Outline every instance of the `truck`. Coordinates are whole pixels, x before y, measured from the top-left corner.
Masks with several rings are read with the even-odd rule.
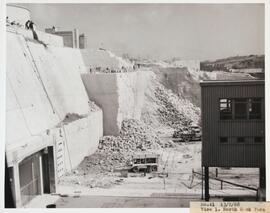
[[[201,129],[199,126],[194,126],[196,125],[188,127],[180,128],[179,129],[174,131],[173,136],[173,141],[177,142],[180,141],[184,142],[195,141],[200,141],[202,136]]]
[[[132,158],[130,166],[130,171],[137,173],[139,172],[143,172],[147,173],[156,172],[158,171],[158,165],[160,156],[159,154],[151,153],[140,153],[132,155]]]

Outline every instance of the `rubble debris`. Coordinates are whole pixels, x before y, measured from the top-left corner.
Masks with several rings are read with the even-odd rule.
[[[105,136],[100,139],[98,149],[93,155],[87,157],[78,168],[82,168],[89,169],[95,167],[97,171],[103,171],[111,172],[117,168],[126,166],[135,152],[144,151],[150,149],[159,149],[163,147],[170,147],[174,146],[174,143],[166,142],[162,142],[153,129],[142,122],[138,120],[132,119],[123,120],[119,136]]]
[[[192,158],[192,156],[188,154],[184,154],[186,155],[183,155],[183,158],[189,159],[187,158]]]
[[[94,102],[89,100],[88,103],[89,103],[90,111],[93,112],[101,110],[100,109]]]
[[[119,181],[119,175],[121,178],[121,174],[117,175],[113,173],[118,168],[123,168],[127,166],[131,159],[133,154],[150,149],[155,150],[161,149],[163,147],[174,147],[175,145],[172,141],[166,142],[161,141],[159,137],[151,127],[138,120],[132,119],[122,120],[122,125],[121,130],[119,136],[105,136],[100,139],[99,144],[97,151],[93,154],[85,158],[75,171],[76,175],[72,171],[71,176],[77,175],[74,181],[74,178],[68,178],[69,174],[67,174],[63,181],[75,184],[78,183],[85,185],[91,188],[98,187],[102,188],[106,188],[111,186]],[[118,181],[116,180],[118,177]]]
[[[58,127],[62,125],[63,124],[67,124],[72,122],[83,118],[87,116],[85,115],[80,115],[76,113],[67,113],[62,121],[63,122],[61,122],[57,125]]]
[[[178,129],[182,127],[189,127],[192,123],[196,123],[199,121],[200,113],[200,109],[188,100],[179,97],[170,90],[166,88],[157,80],[155,75],[153,75],[150,82],[151,82],[146,92],[146,103],[142,113],[142,119],[145,123],[154,127],[158,131],[167,131],[170,129]]]

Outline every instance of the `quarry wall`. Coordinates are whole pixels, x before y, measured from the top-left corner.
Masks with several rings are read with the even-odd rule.
[[[134,64],[116,55],[110,51],[109,50],[101,49],[82,49],[81,51],[85,65],[86,67],[91,68],[100,67],[112,69],[117,70],[121,68],[122,66],[128,69],[132,69]]]
[[[102,110],[100,109],[94,111],[90,108],[88,96],[81,79],[80,73],[84,67],[80,51],[76,49],[61,47],[58,36],[50,35],[49,36],[53,42],[48,44],[47,48],[40,44],[28,38],[27,34],[16,32],[9,30],[7,33],[7,70],[6,74],[7,78],[6,115],[6,150],[9,167],[20,161],[24,158],[45,147],[53,145],[55,148],[55,155],[60,150],[64,150],[62,160],[65,172],[77,166],[85,156],[94,152],[98,145],[99,139],[102,135]],[[63,122],[69,112],[79,116],[78,118],[67,122]],[[55,146],[59,141],[63,141],[63,147]],[[59,43],[55,47],[54,43]],[[44,33],[44,37],[48,36]]]
[[[152,72],[128,72],[126,73],[106,73],[86,74],[82,74],[82,78],[88,94],[89,98],[94,101],[98,106],[102,108],[103,112],[103,117],[104,135],[118,135],[121,128],[122,120],[127,119],[140,119],[141,114],[141,110],[143,106],[144,102],[144,95],[145,89],[147,85],[147,76]]]
[[[173,62],[172,63],[173,67],[177,67],[181,68],[182,66],[182,68],[185,67],[189,70],[194,71],[200,71],[200,61],[198,60],[177,60]]]

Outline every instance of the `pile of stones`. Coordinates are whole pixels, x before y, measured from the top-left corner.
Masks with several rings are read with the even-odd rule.
[[[130,161],[133,154],[142,151],[160,149],[163,147],[173,147],[176,145],[172,142],[168,141],[164,142],[160,140],[160,139],[153,129],[142,122],[138,120],[132,119],[127,119],[122,122],[121,130],[119,136],[105,136],[100,139],[98,149],[94,154],[85,158],[85,159],[79,167],[85,170],[96,170],[92,172],[111,172],[117,168],[125,167]]]
[[[178,98],[173,92],[167,89],[161,84],[159,84],[159,85],[155,87],[154,93],[155,97],[155,101],[158,106],[157,110],[158,112],[158,118],[160,122],[161,123],[167,126],[171,127],[175,129],[178,129],[182,127],[186,127],[190,126],[191,123],[198,120],[199,118],[199,112],[200,114],[198,107],[194,106],[190,101],[183,99]]]

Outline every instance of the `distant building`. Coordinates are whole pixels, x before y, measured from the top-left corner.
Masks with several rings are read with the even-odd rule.
[[[76,48],[85,49],[87,46],[86,40],[86,36],[83,34],[79,35],[79,33],[78,29],[74,29],[73,31],[58,31],[57,28],[53,27],[52,28],[48,28],[44,30],[46,31],[44,32],[57,35],[63,37],[64,46],[67,47]]]
[[[82,49],[86,49],[87,47],[87,38],[84,34],[80,34],[82,35],[79,35],[79,48]]]
[[[265,190],[265,103],[264,80],[240,80],[238,81],[206,81],[201,83],[202,131],[202,166],[204,167],[205,187],[205,200],[209,201],[209,167],[233,167],[256,168],[260,168],[260,188]]]

